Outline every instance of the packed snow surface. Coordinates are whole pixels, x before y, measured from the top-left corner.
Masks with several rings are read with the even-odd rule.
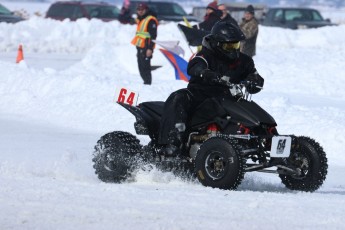
[[[0,130],[0,229],[210,229],[343,229],[345,212],[345,138],[343,134],[345,127],[345,25],[298,31],[260,26],[257,44],[257,54],[254,58],[258,72],[265,78],[264,90],[253,96],[254,100],[272,115],[277,120],[279,133],[310,136],[321,144],[328,157],[328,174],[324,185],[314,193],[297,192],[286,189],[276,174],[248,173],[237,191],[227,191],[205,187],[195,180],[183,180],[169,173],[163,173],[156,169],[149,172],[140,170],[132,180],[122,184],[107,184],[98,180],[92,166],[93,147],[101,135],[120,129],[135,134],[133,124],[135,119],[130,113],[114,102],[115,87],[125,87],[139,93],[139,102],[165,100],[171,92],[186,86],[186,82],[175,80],[174,70],[157,48],[151,64],[163,66],[153,72],[153,84],[149,86],[144,85],[138,73],[136,59],[136,49],[129,43],[135,31],[135,26],[122,25],[117,22],[104,23],[98,20],[70,22],[66,21],[60,22],[31,16],[32,19],[15,24],[0,23]],[[157,40],[165,41],[178,40],[186,52],[185,59],[189,59],[191,52],[175,23],[167,23],[159,26]],[[24,45],[24,62],[14,64],[19,43]],[[145,136],[138,136],[143,145],[150,140]]]

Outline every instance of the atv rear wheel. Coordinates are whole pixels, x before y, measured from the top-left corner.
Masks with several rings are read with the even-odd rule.
[[[297,190],[301,191],[312,192],[318,189],[323,183],[326,178],[328,165],[326,155],[321,146],[317,142],[310,138],[301,136],[302,137],[296,137],[292,144],[291,153],[288,159],[288,164],[300,171],[301,175],[296,176],[288,175],[279,175],[281,179],[283,184],[288,188],[292,190]]]
[[[221,138],[215,137],[209,139],[203,143],[197,153],[195,161],[195,168],[198,179],[204,186],[209,186],[214,188],[227,189],[231,190],[236,189],[241,182],[244,176],[245,159],[241,156],[239,151],[236,147],[236,145],[232,144],[230,140],[228,140]]]
[[[130,174],[136,167],[137,162],[138,158],[142,151],[142,146],[138,143],[140,142],[136,137],[129,133],[120,131],[116,131],[102,136],[95,147],[93,162],[94,162],[95,173],[97,174],[99,179],[105,182],[113,182],[118,183],[128,178]]]

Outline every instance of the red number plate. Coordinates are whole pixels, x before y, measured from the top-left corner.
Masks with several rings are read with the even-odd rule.
[[[115,96],[115,101],[118,102],[128,104],[132,106],[135,106],[137,103],[138,97],[138,93],[135,92],[123,87],[119,87],[116,89]]]

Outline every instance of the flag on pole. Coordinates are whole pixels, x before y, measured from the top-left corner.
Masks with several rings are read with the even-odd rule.
[[[153,40],[154,43],[160,46],[165,49],[170,51],[178,55],[181,55],[181,53],[184,57],[185,53],[184,49],[180,46],[179,45],[179,41],[161,41]]]
[[[203,37],[211,33],[209,32],[211,31],[206,31],[191,27],[185,26],[181,24],[178,24],[178,27],[183,34],[188,43],[188,45],[193,46],[201,46],[202,44]]]
[[[175,76],[176,80],[183,80],[188,82],[190,80],[190,76],[187,74],[187,70],[188,62],[178,55],[168,50],[163,49],[159,49],[163,54],[169,61],[173,66],[175,71]]]
[[[188,28],[192,28],[192,26],[188,20],[184,15],[183,18],[183,19],[185,23]]]

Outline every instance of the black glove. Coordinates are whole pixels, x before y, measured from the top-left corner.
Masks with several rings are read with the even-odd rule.
[[[204,69],[203,71],[202,69],[200,76],[203,80],[205,82],[209,84],[213,85],[220,82],[221,77],[219,73],[213,71],[208,69]]]
[[[248,83],[246,87],[248,92],[251,94],[255,94],[261,91],[262,86],[263,88],[264,83],[264,79],[257,73],[252,73],[247,76],[246,80]]]

